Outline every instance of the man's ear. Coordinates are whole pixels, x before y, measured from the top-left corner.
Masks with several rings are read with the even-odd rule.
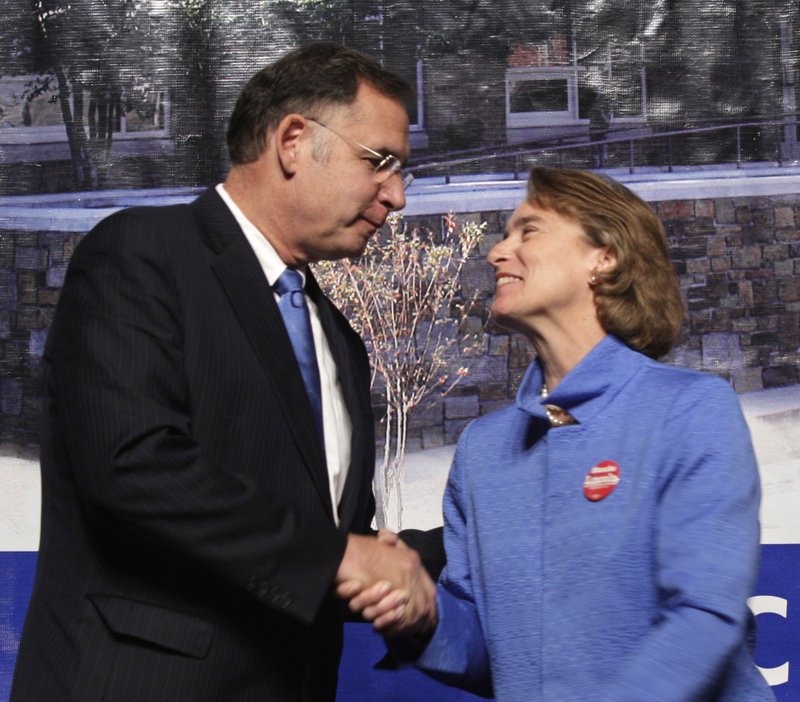
[[[308,122],[302,115],[295,113],[290,113],[281,120],[274,131],[272,139],[278,160],[283,170],[288,176],[296,172],[303,140],[308,137]]]

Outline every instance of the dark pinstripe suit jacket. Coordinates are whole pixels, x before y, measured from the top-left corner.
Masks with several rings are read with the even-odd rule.
[[[372,515],[373,434],[367,357],[362,342],[310,278],[309,293],[316,302],[334,356],[353,425],[352,460],[341,505],[341,529],[334,525],[324,460],[297,365],[274,298],[258,262],[234,218],[213,189],[188,206],[129,209],[109,217],[86,236],[74,253],[44,354],[47,385],[42,456],[42,532],[36,580],[19,652],[12,701],[103,700],[192,701],[333,699],[340,651],[342,610],[328,593],[350,531],[366,532]]]

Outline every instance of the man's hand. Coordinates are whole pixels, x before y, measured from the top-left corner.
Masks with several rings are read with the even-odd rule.
[[[402,633],[424,633],[432,631],[436,624],[435,586],[422,565],[418,553],[405,545],[396,534],[382,529],[377,538],[354,535],[348,535],[348,544],[337,574],[337,595],[350,601],[349,608],[374,624],[375,629],[386,635]]]

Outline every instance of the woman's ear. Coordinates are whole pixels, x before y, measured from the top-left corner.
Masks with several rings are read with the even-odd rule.
[[[611,271],[617,266],[617,258],[616,253],[611,247],[601,247],[598,251],[594,269],[598,274],[602,274],[605,271]]]

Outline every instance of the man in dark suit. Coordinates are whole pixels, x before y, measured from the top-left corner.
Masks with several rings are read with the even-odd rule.
[[[393,587],[407,594],[400,605],[409,621],[424,621],[433,611],[434,588],[415,551],[367,535],[374,510],[371,488],[374,460],[368,361],[363,344],[318,287],[306,265],[313,261],[358,255],[387,215],[405,205],[403,165],[408,156],[407,83],[362,54],[333,44],[315,44],[296,51],[256,74],[243,90],[230,121],[228,140],[233,166],[224,184],[208,190],[190,205],[125,210],[106,219],[84,238],[73,256],[45,351],[47,390],[42,456],[42,531],[36,580],[20,647],[11,700],[49,701],[333,700],[342,641],[343,603],[332,594],[335,587]],[[296,307],[307,307],[318,371],[318,394],[306,390],[305,368],[284,323],[278,280],[288,267],[305,280],[304,292],[287,293]]]

